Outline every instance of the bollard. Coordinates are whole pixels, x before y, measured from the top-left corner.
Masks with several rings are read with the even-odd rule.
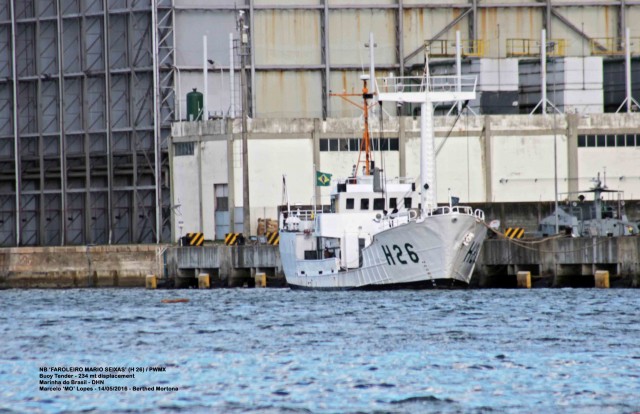
[[[209,274],[203,273],[202,273],[198,275],[198,288],[201,289],[209,289],[210,287],[210,279]]]
[[[263,288],[267,286],[266,275],[266,273],[256,273],[255,276],[255,287],[259,287]]]
[[[157,287],[157,279],[155,275],[149,274],[151,275],[147,275],[145,281],[146,282],[145,285],[146,289],[156,289]]]
[[[598,288],[610,288],[609,272],[607,271],[596,271],[595,274],[595,287]]]
[[[531,272],[527,271],[518,271],[517,274],[517,286],[518,288],[522,288],[531,289]]]

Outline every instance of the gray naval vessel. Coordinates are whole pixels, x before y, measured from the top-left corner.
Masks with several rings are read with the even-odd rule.
[[[577,194],[577,199],[559,207],[550,215],[540,221],[538,231],[542,237],[556,234],[556,214],[557,212],[558,230],[574,237],[583,237],[606,236],[613,237],[639,235],[639,227],[637,223],[629,221],[624,208],[623,191],[610,189],[602,182],[598,173],[597,179],[594,180],[595,184],[591,189],[583,191],[566,193],[570,201]],[[586,201],[583,193],[593,193],[593,201]]]

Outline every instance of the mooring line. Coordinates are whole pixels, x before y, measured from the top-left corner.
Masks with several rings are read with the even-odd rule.
[[[550,240],[563,239],[568,237],[562,234],[558,234],[553,236],[546,237],[539,240],[529,240],[517,241],[513,239],[508,237],[503,233],[489,226],[484,222],[483,223],[485,226],[496,234],[505,239],[509,242],[517,246],[522,248],[543,253],[571,253],[585,250],[606,242],[606,238],[594,244],[587,246],[582,247],[578,249],[568,250],[542,250],[528,246],[529,245],[539,244]]]

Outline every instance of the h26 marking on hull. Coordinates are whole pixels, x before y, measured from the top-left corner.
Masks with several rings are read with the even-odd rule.
[[[404,252],[402,247],[395,244],[391,245],[391,249],[386,245],[380,245],[387,261],[388,265],[396,265],[396,260],[401,264],[405,265],[409,262],[403,258],[405,253],[413,263],[419,263],[419,257],[415,251],[413,250],[413,246],[409,243],[404,243]],[[392,254],[392,249],[395,253],[395,258],[393,252]]]

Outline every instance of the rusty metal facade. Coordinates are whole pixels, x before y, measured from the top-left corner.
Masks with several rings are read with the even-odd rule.
[[[351,0],[245,0],[208,2],[203,0],[176,0],[177,32],[182,38],[205,31],[221,41],[209,50],[222,73],[218,76],[213,69],[209,79],[224,90],[228,81],[224,73],[230,69],[225,37],[232,29],[236,11],[242,9],[251,14],[252,61],[251,68],[252,116],[257,117],[319,117],[350,116],[352,111],[329,97],[330,91],[340,91],[360,88],[358,78],[368,64],[368,51],[366,47],[369,32],[375,32],[377,71],[399,75],[421,68],[425,45],[449,44],[455,40],[455,32],[460,30],[463,41],[470,46],[467,57],[503,58],[509,56],[528,57],[512,47],[522,44],[538,49],[541,29],[546,29],[548,38],[557,40],[563,56],[619,55],[626,25],[631,25],[632,37],[640,37],[640,31],[630,24],[640,16],[640,0],[561,1],[503,0],[374,0],[366,2]],[[185,78],[200,69],[197,65],[198,58],[195,53],[178,53],[178,62]],[[223,116],[229,114],[228,93],[221,92],[219,96],[214,96],[212,111]],[[290,104],[290,99],[301,99],[301,105]],[[197,50],[198,43],[187,46]],[[182,91],[189,90],[183,82]],[[197,82],[194,75],[190,83]]]

